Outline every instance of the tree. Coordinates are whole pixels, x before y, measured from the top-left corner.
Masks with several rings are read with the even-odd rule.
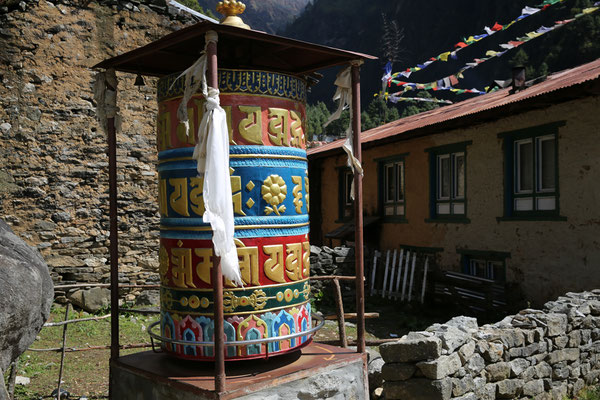
[[[400,116],[397,108],[393,106],[389,106],[381,96],[377,96],[371,101],[365,112],[363,112],[361,116],[362,122],[362,130],[365,131],[385,124],[396,120],[400,118]]]
[[[177,0],[179,3],[191,9],[199,12],[200,13],[212,18],[218,19],[212,12],[211,10],[205,11],[202,6],[200,6],[197,0]]]
[[[536,73],[535,71],[535,67],[529,64],[529,56],[522,47],[517,52],[511,59],[509,63],[512,67],[516,67],[521,66],[525,68],[526,79],[530,79],[535,77]]]
[[[403,29],[400,28],[395,20],[389,21],[385,14],[386,13],[381,13],[382,18],[383,34],[381,39],[382,53],[386,61],[393,63],[401,60],[400,57],[401,49],[400,44],[404,38],[404,34]]]
[[[326,122],[330,115],[330,113],[326,106],[323,102],[319,101],[317,104],[313,105],[308,104],[306,108],[307,122],[307,128],[306,137],[307,141],[311,141],[316,139],[320,137],[324,134],[324,130],[323,125]]]
[[[436,103],[430,102],[412,102],[410,103],[404,103],[406,104],[404,108],[401,113],[401,118],[427,111],[440,107]],[[425,91],[421,91],[416,93],[413,97],[432,98],[432,96],[429,92]]]

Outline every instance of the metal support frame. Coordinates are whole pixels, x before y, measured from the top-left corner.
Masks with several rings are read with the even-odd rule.
[[[215,391],[218,395],[225,391],[226,384],[225,361],[225,350],[223,304],[223,282],[221,266],[221,258],[215,256],[212,274],[214,305],[214,325],[215,327],[213,340],[214,342],[215,368]],[[217,43],[213,41],[209,41],[206,48],[207,56],[207,76],[208,86],[214,88],[218,88],[218,68]]]
[[[118,305],[119,295],[118,272],[118,230],[117,197],[117,152],[115,118],[107,118],[107,134],[109,166],[110,241],[109,251],[110,255],[111,325],[111,362],[119,358],[119,310]],[[365,336],[364,279],[363,238],[363,223],[362,174],[354,174],[355,200],[355,244],[356,286],[357,336],[357,353],[364,353],[366,349]],[[224,327],[223,310],[223,281],[220,257],[214,257],[214,262],[212,274],[214,301],[214,317],[215,328],[214,335],[215,373],[215,391],[218,399],[226,388]],[[355,157],[361,162],[361,146],[360,137],[361,129],[360,112],[361,108],[360,99],[360,67],[361,61],[351,63],[352,85],[352,105],[353,117],[351,122],[353,134],[353,148]],[[209,41],[206,48],[207,56],[207,82],[210,87],[218,88],[218,69],[217,42]],[[111,385],[109,385],[109,398],[112,398]]]
[[[363,221],[362,175],[358,173],[354,173],[354,183],[355,199],[354,204],[355,226],[355,253],[356,293],[357,331],[357,353],[364,353],[366,349],[365,338],[365,310],[364,276]],[[360,66],[361,62],[352,62],[351,67],[352,89],[352,118],[353,146],[354,156],[361,162],[361,143],[360,139],[361,127],[360,80]]]
[[[111,332],[111,353],[110,360],[113,361],[119,357],[119,318],[118,302],[119,298],[118,275],[118,236],[117,195],[117,153],[116,134],[115,117],[107,118],[107,135],[109,167],[109,216],[110,230],[109,235],[110,243],[109,248],[110,266]],[[112,399],[112,385],[109,384],[109,398]],[[109,382],[112,382],[112,367],[109,370]],[[109,88],[116,92],[117,88]]]

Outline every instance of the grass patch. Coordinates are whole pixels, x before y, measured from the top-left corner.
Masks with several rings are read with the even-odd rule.
[[[73,400],[85,395],[90,399],[98,399],[107,398],[108,394],[109,366],[110,350],[96,350],[92,351],[66,353],[62,387],[69,391]],[[18,375],[30,378],[32,382],[27,386],[17,386],[15,390],[15,398],[21,400],[48,398],[57,385],[61,356],[59,352],[39,352],[27,351],[19,358]],[[66,347],[81,348],[91,346],[110,345],[110,317],[104,320],[80,322],[68,325]],[[121,344],[148,343],[149,337],[146,332],[146,327],[154,321],[158,319],[157,315],[145,315],[122,313],[119,319]],[[63,327],[44,327],[30,348],[52,348],[61,347]],[[54,304],[48,322],[64,321],[65,307]],[[69,319],[91,317],[88,312],[73,310],[69,314]],[[133,349],[120,352],[127,354],[148,349]],[[104,315],[101,311],[98,315]]]
[[[571,400],[600,400],[600,387],[596,386],[597,387],[593,387],[585,388],[575,397]]]

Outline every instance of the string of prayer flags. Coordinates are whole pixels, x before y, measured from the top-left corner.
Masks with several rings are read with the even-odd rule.
[[[393,103],[404,102],[428,102],[440,104],[453,104],[453,102],[449,100],[438,99],[434,98],[411,97],[402,97],[398,96],[395,94],[389,96],[389,100]]]
[[[550,27],[542,26],[534,31],[530,32],[519,38],[500,45],[502,51],[489,50],[485,53],[485,57],[481,58],[475,58],[472,62],[468,62],[456,73],[442,79],[433,82],[425,83],[418,83],[406,82],[394,79],[397,74],[392,74],[389,83],[390,87],[392,83],[397,86],[401,86],[408,90],[442,90],[456,85],[459,79],[464,79],[463,72],[491,59],[502,56],[510,50],[554,30],[574,21],[583,16],[595,12],[600,9],[600,1],[594,4],[594,7],[589,7],[582,12],[571,19],[560,21],[556,21],[555,25]],[[563,0],[554,0],[558,2]]]
[[[435,57],[432,57],[428,60],[413,67],[410,67],[403,71],[392,73],[391,78],[395,78],[402,76],[405,78],[409,78],[412,73],[417,72],[428,67],[428,66],[437,61],[441,61],[446,62],[450,59],[457,59],[457,52],[497,32],[505,30],[517,22],[522,20],[540,11],[544,10],[553,5],[564,1],[566,0],[544,0],[543,3],[538,6],[539,8],[531,7],[527,6],[523,8],[520,15],[509,23],[502,25],[496,22],[490,27],[486,26],[484,29],[485,33],[478,35],[473,35],[460,41],[454,45],[454,50],[444,52]],[[598,2],[593,6],[596,7],[600,2]],[[587,9],[582,12],[586,12]]]

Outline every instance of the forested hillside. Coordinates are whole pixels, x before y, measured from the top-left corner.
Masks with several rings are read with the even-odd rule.
[[[372,54],[380,57],[379,61],[371,62],[364,66],[361,74],[363,110],[372,101],[373,95],[381,89],[381,78],[386,61],[392,58],[394,72],[414,66],[447,51],[454,50],[454,45],[469,36],[484,33],[484,26],[492,27],[495,23],[506,24],[518,17],[525,6],[539,7],[542,0],[455,0],[450,2],[439,0],[418,1],[402,0],[314,0],[294,22],[279,34],[336,47]],[[600,57],[600,11],[579,18],[574,22],[526,43],[521,46],[466,72],[456,87],[482,89],[495,79],[509,79],[511,62],[527,62],[529,74],[537,75],[569,68]],[[565,0],[512,25],[508,28],[473,44],[457,53],[457,59],[434,63],[423,71],[413,73],[408,80],[412,82],[430,82],[457,72],[462,66],[476,58],[482,58],[488,50],[500,50],[499,45],[520,37],[543,26],[552,26],[556,21],[571,18],[585,8],[594,5],[591,0]],[[313,88],[309,102],[327,101],[330,109],[334,73],[329,72],[320,84]],[[445,97],[457,102],[469,96],[446,93]],[[401,106],[400,113],[406,106]]]

